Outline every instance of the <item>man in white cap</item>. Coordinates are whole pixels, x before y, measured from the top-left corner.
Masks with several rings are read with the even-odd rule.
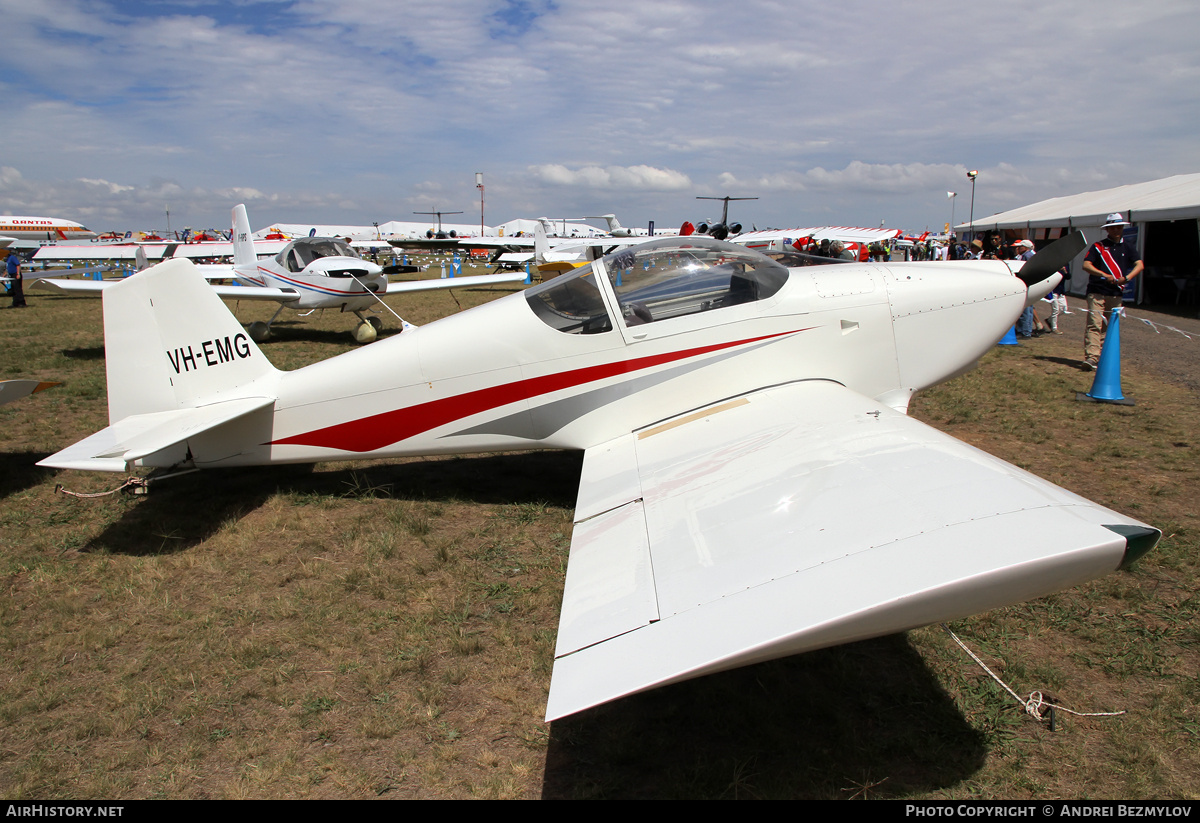
[[[1142,272],[1144,264],[1134,246],[1123,239],[1124,228],[1129,225],[1119,212],[1108,215],[1105,226],[1107,237],[1090,247],[1082,267],[1089,275],[1087,290],[1088,314],[1085,335],[1085,368],[1096,369],[1101,352],[1104,336],[1104,320],[1113,308],[1121,307],[1125,284]]]
[[[1022,312],[1016,324],[1016,332],[1020,337],[1029,338],[1033,335],[1036,325],[1040,324],[1033,307],[1029,306]],[[1026,238],[1014,244],[1014,251],[1018,251],[1016,259],[1022,261],[1029,261],[1034,255],[1034,244]]]

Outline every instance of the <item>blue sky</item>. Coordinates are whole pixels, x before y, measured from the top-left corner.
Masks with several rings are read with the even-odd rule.
[[[1141,5],[1111,2],[811,2],[619,2],[560,0],[441,0],[421,3],[366,0],[113,3],[96,0],[1,0],[0,96],[5,103],[0,151],[0,213],[48,215],[81,221],[93,229],[164,228],[169,205],[172,227],[227,227],[231,205],[245,201],[255,228],[274,222],[370,224],[437,208],[479,217],[474,172],[484,171],[489,225],[517,217],[617,214],[625,225],[673,226],[718,215],[696,195],[758,196],[760,200],[734,205],[733,217],[762,228],[831,223],[937,229],[952,217],[947,191],[959,191],[953,214],[961,222],[971,208],[967,169],[980,169],[974,213],[987,214],[1052,197],[1199,170],[1200,8],[1193,0],[1163,0]]]

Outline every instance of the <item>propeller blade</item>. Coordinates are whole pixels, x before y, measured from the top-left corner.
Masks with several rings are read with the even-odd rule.
[[[1034,257],[1027,261],[1017,273],[1018,277],[1029,286],[1039,283],[1058,271],[1086,248],[1087,244],[1081,231],[1076,230],[1072,234],[1060,239],[1049,246],[1036,253]]]

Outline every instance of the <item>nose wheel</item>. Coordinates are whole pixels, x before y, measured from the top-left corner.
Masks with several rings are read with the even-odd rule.
[[[380,331],[383,329],[383,323],[381,319],[375,316],[364,317],[361,312],[355,312],[361,322],[356,327],[353,332],[356,342],[363,344],[369,343],[376,340]]]
[[[267,322],[259,321],[254,321],[248,326],[247,331],[251,339],[257,343],[264,343],[270,336],[270,326],[283,310],[284,306],[281,304],[273,316]]]

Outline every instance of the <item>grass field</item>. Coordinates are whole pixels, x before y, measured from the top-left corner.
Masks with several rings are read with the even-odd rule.
[[[63,386],[0,408],[0,649],[0,794],[6,798],[719,797],[1147,798],[1200,796],[1200,632],[1196,589],[1200,423],[1197,392],[1147,369],[1126,369],[1124,391],[1139,403],[1133,408],[1076,403],[1091,378],[1076,369],[1082,320],[1065,335],[992,351],[976,371],[919,396],[913,415],[1055,482],[1164,529],[1164,542],[1134,568],[1062,594],[957,622],[951,627],[1022,695],[1039,688],[1075,710],[1128,712],[1119,717],[1079,718],[1059,713],[1055,730],[1028,717],[936,627],[777,661],[634,696],[549,725],[543,719],[581,457],[553,452],[197,473],[160,484],[146,497],[116,494],[85,501],[54,492],[56,483],[82,493],[113,489],[122,477],[41,470],[34,462],[107,425],[100,301],[30,293],[31,309],[0,312],[1,376],[63,381]],[[278,367],[291,369],[350,349],[351,318],[331,312],[282,324],[264,350]],[[510,292],[508,287],[403,296],[388,302],[417,324]],[[274,306],[236,306],[241,322],[268,317]]]

